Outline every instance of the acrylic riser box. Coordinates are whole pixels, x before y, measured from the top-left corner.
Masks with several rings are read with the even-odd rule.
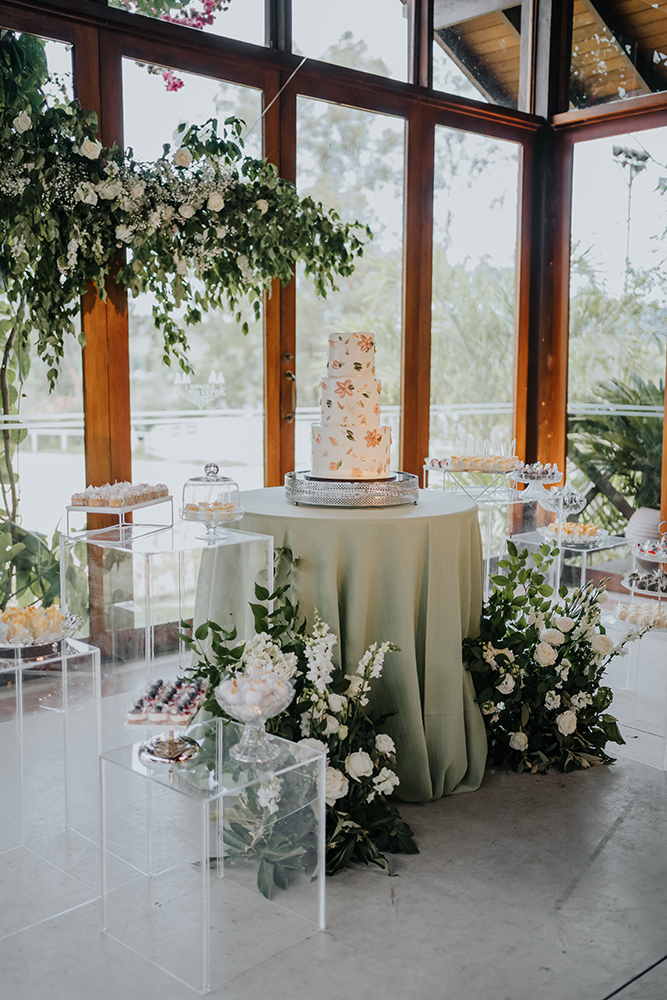
[[[200,993],[214,988],[324,927],[325,832],[324,753],[279,739],[282,750],[279,760],[264,764],[242,764],[230,757],[229,750],[240,740],[242,725],[216,720],[191,727],[189,733],[201,746],[200,758],[182,765],[144,765],[139,758],[139,741],[101,755],[103,817],[102,892],[103,926],[107,934]]]
[[[99,893],[98,709],[100,702],[100,651],[79,641],[68,639],[46,646],[1,651],[0,658],[0,787],[3,791],[0,812],[0,882],[5,905],[0,910],[0,939],[96,898]]]
[[[256,601],[254,590],[256,582],[271,589],[273,578],[273,537],[233,529],[209,540],[201,524],[179,520],[172,528],[146,525],[122,525],[61,538],[62,609],[81,615],[85,621],[78,634],[102,651],[102,750],[125,744],[129,738],[125,727],[126,709],[148,682],[156,679],[173,680],[191,665],[192,653],[179,636],[181,620],[197,624],[211,617],[226,629],[236,627],[240,641],[254,634],[254,623],[249,604]]]

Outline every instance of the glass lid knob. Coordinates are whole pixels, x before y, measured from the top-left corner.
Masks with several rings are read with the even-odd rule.
[[[219,472],[219,466],[215,463],[207,463],[204,469],[206,476],[217,476]]]

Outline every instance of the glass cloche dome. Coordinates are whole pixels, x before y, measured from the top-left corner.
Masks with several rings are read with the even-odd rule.
[[[213,462],[205,465],[205,475],[187,480],[184,485],[180,515],[182,519],[200,522],[205,526],[207,538],[213,539],[218,529],[222,523],[239,520],[244,512],[240,502],[240,493],[238,485],[233,479],[219,475],[219,466]],[[222,537],[219,533],[217,537]]]

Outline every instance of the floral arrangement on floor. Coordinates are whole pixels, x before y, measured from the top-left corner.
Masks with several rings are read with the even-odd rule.
[[[472,674],[478,701],[485,719],[489,748],[489,762],[518,771],[545,772],[552,766],[564,772],[614,761],[604,750],[607,742],[624,743],[615,718],[606,712],[612,700],[612,691],[600,683],[609,660],[622,653],[626,643],[640,637],[647,629],[631,631],[616,644],[600,623],[604,583],[569,593],[563,586],[559,592],[561,603],[552,603],[553,588],[546,583],[546,574],[559,550],[546,544],[530,557],[527,548],[520,552],[512,541],[507,541],[508,556],[497,564],[505,573],[492,576],[493,592],[483,608],[479,636],[463,640],[464,663]]]
[[[317,615],[313,629],[308,634],[305,620],[300,622],[298,607],[290,602],[284,585],[271,594],[266,588],[256,586],[256,595],[261,604],[252,604],[257,634],[247,642],[235,645],[236,631],[227,632],[214,622],[206,621],[191,634],[181,634],[196,654],[198,662],[191,670],[194,677],[208,677],[210,695],[204,707],[216,716],[224,715],[213,694],[223,677],[258,669],[270,669],[295,687],[295,696],[289,707],[266,724],[269,732],[327,753],[326,784],[327,820],[327,873],[332,875],[351,863],[375,864],[389,871],[385,852],[418,853],[410,828],[402,820],[397,809],[387,798],[400,782],[395,772],[395,747],[392,739],[380,730],[382,722],[367,712],[368,696],[373,680],[381,675],[385,654],[398,648],[388,642],[371,644],[352,674],[347,675],[333,662],[333,648],[338,639]],[[275,611],[268,612],[268,602],[276,602]]]

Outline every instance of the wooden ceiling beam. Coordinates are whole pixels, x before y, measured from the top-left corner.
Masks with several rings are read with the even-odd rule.
[[[513,4],[510,0],[434,0],[434,29],[450,27],[459,23],[470,21],[476,18],[508,8],[516,6],[516,0]]]
[[[617,46],[624,65],[636,78],[639,85],[637,89],[641,89],[644,93],[649,94],[654,92],[650,82],[656,75],[651,65],[640,52],[637,41],[631,38],[622,24],[597,0],[581,0],[594,18],[600,29],[609,33]]]

